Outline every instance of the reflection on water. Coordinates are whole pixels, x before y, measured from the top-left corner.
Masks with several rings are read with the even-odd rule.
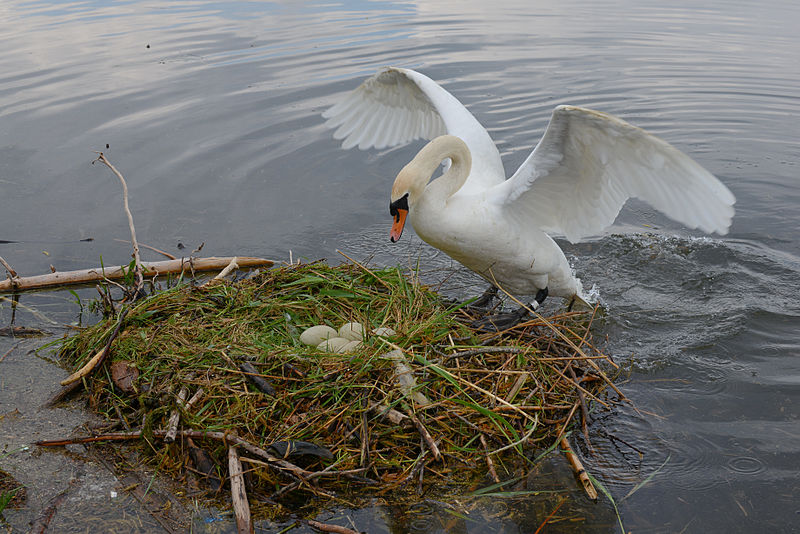
[[[608,349],[631,369],[623,388],[636,406],[596,415],[591,429],[597,457],[584,450],[586,467],[612,492],[627,529],[652,532],[788,529],[800,520],[796,499],[800,453],[795,406],[800,398],[797,281],[800,277],[800,191],[796,186],[800,153],[796,116],[800,113],[799,8],[793,2],[713,2],[702,5],[649,1],[617,4],[579,0],[552,2],[281,2],[8,0],[0,4],[0,241],[0,254],[22,274],[48,273],[51,264],[61,270],[128,261],[127,224],[121,212],[118,184],[105,169],[90,165],[94,150],[103,149],[128,179],[139,241],[179,254],[178,242],[192,249],[205,242],[204,253],[340,259],[335,250],[384,264],[419,264],[428,276],[446,278],[449,292],[472,296],[484,288],[476,277],[415,239],[388,245],[388,187],[418,146],[366,152],[341,150],[322,125],[321,112],[381,66],[392,64],[419,69],[444,85],[473,111],[497,141],[509,174],[528,155],[556,104],[571,103],[606,110],[666,138],[721,178],[738,197],[732,234],[721,239],[694,236],[639,203],[630,203],[609,235],[565,249],[587,287],[596,286],[609,312],[597,333],[608,335]],[[486,499],[466,505],[426,501],[408,510],[377,502],[373,508],[331,510],[331,519],[348,517],[370,532],[514,532],[535,530],[559,500],[544,494],[540,499]],[[561,458],[554,455],[528,483],[570,494],[548,531],[614,531],[618,522],[606,498],[598,506],[582,501]],[[30,326],[74,322],[79,312],[71,295],[57,292],[23,296],[16,323]],[[0,362],[0,380],[8,398],[19,398],[20,363]],[[10,304],[0,301],[0,319],[10,321]],[[0,355],[13,347],[0,338]]]

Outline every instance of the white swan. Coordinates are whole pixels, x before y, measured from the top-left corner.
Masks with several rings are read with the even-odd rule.
[[[727,234],[734,212],[735,197],[722,183],[693,160],[664,141],[611,115],[574,106],[557,106],[542,139],[520,167],[507,181],[500,156],[488,133],[457,99],[425,75],[406,68],[386,68],[367,80],[323,115],[345,148],[384,148],[421,138],[432,139],[397,176],[391,192],[390,212],[395,218],[390,235],[393,242],[400,238],[407,215],[419,236],[492,283],[518,295],[537,295],[535,306],[549,294],[569,299],[582,296],[581,282],[576,279],[562,251],[549,234],[562,235],[572,242],[597,234],[612,223],[628,198],[639,197],[679,223],[711,233]],[[451,162],[442,177],[430,180],[440,163]]]

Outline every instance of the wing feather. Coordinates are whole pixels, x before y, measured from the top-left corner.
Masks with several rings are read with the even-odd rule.
[[[503,182],[505,177],[500,155],[489,134],[463,105],[453,96],[429,78],[413,70],[391,67],[382,70],[364,82],[342,100],[323,113],[327,126],[335,130],[333,137],[343,141],[342,146],[347,149],[357,146],[361,149],[382,148],[404,144],[417,139],[431,139],[446,134],[458,136],[467,144],[472,155],[473,168],[465,188],[487,188]]]
[[[507,181],[492,190],[491,200],[499,203],[516,220],[534,224],[551,233],[563,235],[572,242],[600,232],[613,222],[628,198],[639,198],[673,219],[691,228],[698,228],[708,233],[727,234],[734,212],[735,197],[720,181],[690,158],[664,141],[611,115],[573,106],[559,106],[554,112],[543,138],[517,172]]]

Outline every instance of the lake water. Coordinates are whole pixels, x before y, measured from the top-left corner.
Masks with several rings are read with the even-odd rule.
[[[800,530],[800,186],[800,4],[787,0],[686,2],[561,0],[557,1],[319,2],[88,0],[4,0],[0,6],[0,241],[0,254],[23,276],[72,269],[129,262],[128,231],[116,178],[91,161],[102,149],[127,178],[139,242],[181,255],[205,243],[202,254],[340,260],[336,250],[378,263],[397,264],[420,259],[426,273],[456,272],[466,295],[482,292],[484,284],[408,234],[396,245],[389,245],[387,204],[392,179],[420,145],[377,151],[341,150],[319,114],[383,65],[407,66],[422,71],[456,95],[488,129],[499,146],[508,173],[519,165],[539,138],[555,104],[570,103],[613,113],[666,139],[717,175],[737,196],[736,217],[727,237],[707,237],[688,231],[640,204],[628,204],[614,228],[586,243],[564,247],[587,288],[595,285],[609,312],[596,334],[608,337],[607,350],[631,372],[620,387],[635,404],[597,417],[590,429],[599,456],[584,454],[585,466],[613,495],[626,530],[637,532],[790,532]],[[370,532],[533,532],[553,507],[531,498],[524,500],[485,499],[462,520],[447,511],[456,504],[427,501],[409,509],[379,505],[355,511],[337,507],[322,517]],[[0,450],[13,450],[39,437],[69,433],[79,416],[44,415],[34,400],[45,395],[63,371],[28,352],[38,342],[1,339],[0,388]],[[603,497],[596,505],[583,499],[561,457],[554,456],[543,479],[549,487],[574,491],[547,531],[615,532],[620,528],[611,502]],[[67,291],[23,295],[14,322],[61,333],[81,312]],[[40,505],[64,486],[36,483],[37,464],[53,462],[51,453],[16,452],[0,463],[34,487],[28,510],[5,512],[13,528],[24,531]],[[81,509],[84,518],[114,506],[105,498]],[[0,327],[11,322],[11,306],[0,300]],[[52,480],[70,478],[56,462]],[[81,531],[80,518],[59,528]],[[233,529],[231,521],[213,522],[215,529]],[[287,526],[264,524],[264,533]]]

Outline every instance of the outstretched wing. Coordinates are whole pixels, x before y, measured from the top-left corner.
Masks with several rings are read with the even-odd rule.
[[[734,212],[735,198],[725,185],[689,157],[664,141],[611,115],[574,106],[560,106],[555,109],[545,134],[532,153],[510,179],[492,190],[491,200],[500,204],[516,221],[534,224],[550,233],[564,235],[571,243],[590,235],[596,235],[613,222],[627,199],[634,197],[645,201],[671,218],[691,228],[698,228],[708,233],[727,234]]]
[[[373,147],[380,148],[404,144],[417,139],[430,139],[446,134],[458,136],[467,144],[472,155],[473,169],[468,180],[470,186],[490,187],[506,180],[499,152],[488,133],[467,109],[454,97],[431,79],[413,70],[389,67],[384,69],[365,81],[344,99],[323,113],[327,127],[336,129],[333,137],[343,140],[343,147],[347,149],[357,146],[363,150]]]

